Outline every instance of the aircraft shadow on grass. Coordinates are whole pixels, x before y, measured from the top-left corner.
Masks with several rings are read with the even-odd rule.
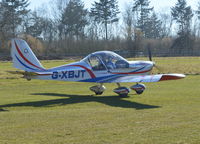
[[[0,107],[0,112],[4,112],[9,110],[1,109]]]
[[[60,94],[56,93],[33,93],[32,95],[51,96],[62,97],[66,97],[64,98],[50,100],[36,101],[32,102],[16,103],[12,104],[0,105],[0,108],[9,107],[29,106],[36,107],[41,107],[59,105],[63,105],[80,103],[91,102],[97,102],[105,104],[111,106],[115,107],[130,108],[134,108],[138,110],[145,109],[159,108],[161,106],[157,106],[151,105],[143,104],[135,102],[128,101],[117,96],[95,96],[77,95]]]

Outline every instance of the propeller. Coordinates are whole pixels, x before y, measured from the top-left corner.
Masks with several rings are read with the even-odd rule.
[[[148,49],[148,53],[149,61],[152,61],[152,55],[150,47],[150,44],[148,44],[147,49]]]
[[[149,61],[153,62],[152,58],[152,54],[150,46],[150,44],[147,45],[148,55]],[[155,64],[155,61],[154,63],[154,67],[160,72],[164,70],[164,68]]]
[[[154,67],[160,72],[162,72],[166,69],[164,67],[160,66],[154,64]]]

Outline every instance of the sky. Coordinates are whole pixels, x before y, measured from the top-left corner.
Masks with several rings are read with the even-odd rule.
[[[163,12],[161,13],[169,12],[171,7],[174,6],[177,1],[178,0],[149,0],[151,1],[151,5],[154,6],[155,11],[158,12]],[[32,9],[34,9],[41,6],[41,5],[45,3],[48,3],[53,0],[29,0],[30,2],[30,6],[28,6]],[[123,8],[128,4],[132,2],[134,0],[118,0],[119,4],[120,10],[123,11]],[[196,10],[197,9],[197,5],[200,0],[186,0],[188,5],[192,6],[193,10]],[[87,8],[90,8],[92,3],[94,3],[94,1],[100,1],[98,0],[82,0]]]

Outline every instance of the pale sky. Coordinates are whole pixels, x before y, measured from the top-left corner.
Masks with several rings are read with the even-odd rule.
[[[164,11],[169,12],[171,7],[174,6],[177,1],[178,0],[149,0],[151,1],[151,5],[155,7],[154,8],[156,12],[160,12],[164,13],[166,12]],[[53,0],[28,0],[31,2],[30,7],[32,9],[39,7],[43,4],[46,3],[48,3]],[[192,6],[193,10],[196,10],[197,9],[197,5],[200,0],[187,0],[187,4],[191,6]],[[134,0],[118,0],[120,9],[122,11],[126,4],[128,4]],[[95,1],[100,1],[98,0],[81,0],[86,4],[84,5],[88,8],[90,8],[92,2],[93,4],[94,2]]]

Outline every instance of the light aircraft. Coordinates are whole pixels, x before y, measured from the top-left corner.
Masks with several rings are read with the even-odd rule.
[[[16,38],[12,40],[11,45],[11,54],[14,67],[24,71],[9,71],[10,73],[17,74],[22,74],[25,79],[29,80],[34,79],[47,80],[68,81],[83,82],[96,83],[97,85],[90,87],[90,90],[97,95],[101,95],[106,89],[103,83],[116,83],[118,87],[113,90],[116,93],[121,97],[126,97],[129,93],[131,88],[133,90],[138,94],[142,94],[147,86],[141,83],[149,82],[155,82],[169,80],[174,80],[181,79],[186,76],[182,74],[161,74],[151,75],[150,73],[153,68],[157,66],[155,64],[152,60],[151,52],[149,50],[149,57],[150,61],[128,61],[122,57],[115,53],[110,51],[100,51],[90,54],[86,57],[78,62],[76,62],[48,69],[45,69],[36,57],[28,45],[24,40]],[[120,83],[136,83],[129,88],[121,86]]]

